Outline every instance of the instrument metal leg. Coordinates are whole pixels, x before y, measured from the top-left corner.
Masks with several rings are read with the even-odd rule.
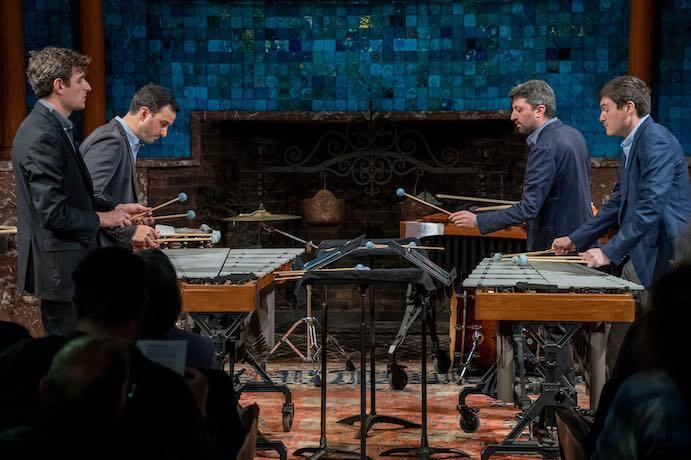
[[[511,331],[511,324],[504,322],[499,322],[497,330],[497,398],[503,402],[514,403],[514,397],[515,367],[514,354],[514,346]]]
[[[559,447],[556,442],[547,442],[536,439],[528,441],[521,441],[517,439],[527,426],[546,411],[553,411],[559,407],[569,408],[575,406],[576,402],[573,398],[572,387],[565,387],[563,383],[568,382],[563,372],[558,374],[559,366],[556,358],[560,350],[564,349],[575,333],[582,326],[578,323],[571,323],[565,326],[566,332],[557,342],[548,341],[530,324],[527,329],[536,341],[543,346],[545,355],[546,380],[541,386],[541,395],[532,404],[518,423],[500,444],[488,444],[482,452],[481,459],[485,460],[496,454],[521,454],[534,453],[539,454],[546,458],[559,458]]]
[[[590,329],[588,336],[589,349],[590,383],[590,410],[596,411],[604,384],[606,380],[606,371],[607,367],[606,362],[607,338],[606,331],[606,324],[601,322],[593,325]]]
[[[397,390],[402,390],[407,384],[408,378],[405,370],[405,366],[399,365],[396,361],[396,352],[405,339],[409,330],[412,326],[419,315],[421,311],[421,307],[412,299],[412,286],[408,285],[406,296],[406,305],[404,315],[395,338],[388,350],[387,377],[391,388]]]

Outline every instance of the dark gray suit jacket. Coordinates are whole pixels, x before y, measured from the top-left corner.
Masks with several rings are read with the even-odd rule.
[[[138,197],[136,179],[136,166],[126,134],[123,127],[117,120],[114,119],[93,131],[80,146],[80,150],[92,179],[95,196],[113,203],[133,203],[138,202]],[[101,244],[106,245],[120,244],[128,246],[135,229],[134,225],[119,229],[112,229],[102,233]]]
[[[18,274],[18,290],[29,292],[44,300],[70,302],[74,291],[72,273],[79,261],[89,250],[97,245],[97,235],[99,228],[99,219],[95,211],[105,211],[113,209],[113,204],[94,198],[91,178],[81,157],[54,115],[42,104],[38,103],[20,125],[13,142],[12,160],[15,177],[18,221]]]

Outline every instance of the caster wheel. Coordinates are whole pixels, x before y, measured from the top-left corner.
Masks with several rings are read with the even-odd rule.
[[[478,417],[474,411],[469,408],[460,409],[461,415],[459,419],[459,423],[461,430],[467,433],[473,433],[477,431],[480,425]]]
[[[347,360],[346,363],[346,370],[351,372],[354,371],[355,371],[355,367],[352,361],[351,360]]]
[[[394,366],[391,371],[388,375],[389,385],[394,390],[401,390],[405,388],[408,382],[408,377],[402,366]]]
[[[319,374],[317,374],[311,379],[314,386],[314,387],[318,388],[321,387],[321,378]]]
[[[434,354],[434,365],[436,373],[445,374],[450,370],[451,362],[448,353],[440,348],[438,348]]]
[[[294,416],[292,404],[291,406],[284,406],[282,420],[282,427],[284,432],[290,432],[292,427],[293,419]]]

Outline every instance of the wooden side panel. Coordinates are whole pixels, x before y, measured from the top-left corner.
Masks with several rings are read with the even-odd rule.
[[[201,285],[181,283],[182,302],[183,302],[182,310],[186,312],[250,312],[256,310],[256,299],[258,291],[256,282],[252,282],[240,285]]]
[[[561,322],[565,321],[586,322],[632,322],[635,317],[635,301],[632,294],[591,294],[559,293],[555,294],[543,293],[498,293],[478,291],[475,298],[476,318],[482,320],[533,321],[548,321]]]

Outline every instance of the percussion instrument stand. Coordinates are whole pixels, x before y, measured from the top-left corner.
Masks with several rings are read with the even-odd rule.
[[[529,323],[527,330],[536,341],[544,347],[546,378],[541,387],[541,394],[531,405],[518,423],[500,444],[488,444],[482,452],[481,456],[482,460],[486,460],[495,454],[538,454],[546,458],[559,458],[560,449],[557,443],[545,443],[535,440],[521,441],[517,440],[525,428],[535,419],[541,416],[545,409],[552,411],[560,407],[565,408],[575,407],[576,402],[573,398],[572,388],[564,374],[557,375],[558,368],[557,359],[558,352],[566,346],[581,326],[581,323],[562,323],[566,331],[556,342],[541,334],[537,329],[542,323]]]
[[[247,313],[235,314],[221,313],[190,313],[202,333],[208,337],[214,342],[216,349],[216,355],[220,369],[224,369],[224,357],[229,353],[230,375],[234,377],[234,365],[236,361],[243,361],[248,363],[263,380],[258,382],[247,382],[238,389],[238,398],[241,391],[262,393],[273,392],[283,393],[285,401],[282,410],[282,418],[283,430],[288,433],[291,429],[294,416],[294,406],[292,402],[292,395],[289,388],[283,384],[276,384],[245,347],[239,354],[236,343]],[[232,321],[229,326],[224,328],[219,325],[221,317],[230,317]],[[229,345],[232,350],[227,350]]]
[[[306,298],[306,316],[295,321],[291,326],[269,352],[263,362],[263,365],[284,342],[305,362],[314,362],[318,355],[319,350],[317,337],[316,324],[316,318],[312,315],[311,302],[311,286],[306,286],[307,293]],[[290,336],[303,322],[306,327],[306,351],[304,355],[289,339]]]
[[[422,429],[421,436],[421,442],[419,447],[406,447],[389,449],[379,454],[382,456],[396,456],[399,454],[415,455],[418,459],[429,459],[436,454],[454,454],[460,457],[470,457],[466,452],[451,448],[435,448],[429,446],[427,430],[427,342],[426,338],[427,332],[427,322],[430,305],[429,298],[422,299],[419,293],[415,293],[416,301],[425,310],[422,315],[421,322],[421,351],[422,355],[421,360],[421,425]]]

